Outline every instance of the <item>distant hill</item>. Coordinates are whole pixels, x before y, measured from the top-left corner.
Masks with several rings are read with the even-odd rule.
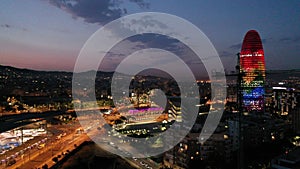
[[[35,70],[24,68],[19,68],[10,66],[0,65],[0,69],[1,73],[3,71],[13,71],[17,72],[30,73],[70,73],[72,72],[60,71],[47,71]]]
[[[73,74],[72,72],[56,71],[42,71],[26,69],[17,68],[9,66],[4,66],[0,65],[0,100],[5,101],[8,96],[25,96],[29,97],[36,96],[51,98],[51,100],[66,99],[71,99],[72,91],[72,82]],[[99,72],[91,71],[86,71],[88,72],[77,73],[83,82],[86,79],[90,79],[94,73],[97,73],[95,81],[96,83],[96,93],[105,93],[108,95],[110,92],[110,85],[112,77],[114,74],[114,72],[107,72],[97,71]],[[150,79],[157,79],[157,77],[148,75],[146,76]],[[121,73],[117,73],[118,76],[129,76]],[[164,81],[163,78],[159,78]]]
[[[53,74],[68,75],[72,75],[73,73],[74,72],[60,71],[49,71],[35,70],[23,68],[16,68],[16,67],[0,65],[0,73],[8,72],[11,71],[20,74],[29,74],[27,73],[33,74],[37,74],[41,75],[46,74]],[[266,73],[266,77],[269,79],[276,79],[280,80],[285,79],[285,78],[294,76],[295,77],[300,77],[300,69],[292,69],[290,70],[267,70]],[[157,74],[161,72],[157,70],[152,70],[147,73],[141,73],[142,75],[151,76],[151,74]],[[98,70],[97,75],[111,75],[115,72],[109,72],[99,71]],[[92,73],[96,72],[92,70],[90,71],[78,73],[81,74],[88,74],[94,72]],[[171,77],[168,75],[164,74],[163,77]],[[124,75],[126,74],[121,73],[118,74],[126,76]]]
[[[300,69],[293,69],[289,70],[267,70],[266,73],[266,78],[270,80],[275,81],[287,80],[289,78],[300,78]]]
[[[36,70],[24,69],[7,66],[0,65],[0,99],[5,99],[4,96],[14,95],[27,96],[50,96],[53,98],[69,98],[72,93],[72,78],[73,74],[72,72],[56,71],[40,71]],[[300,79],[300,69],[293,69],[291,70],[267,70],[266,77],[267,81],[271,81],[275,82],[283,80],[288,80],[292,78]],[[114,72],[105,72],[97,71],[96,81],[98,85],[96,90],[100,92],[105,90],[109,92],[111,78],[114,74]],[[140,76],[141,75],[145,76],[149,79],[157,80],[158,78],[163,81],[168,79],[171,77],[167,74],[156,70],[151,70],[149,76],[149,72],[147,73],[141,72]],[[83,78],[88,77],[92,77],[88,74],[93,74],[96,72],[94,71],[85,72],[79,73]],[[163,78],[161,78],[153,75],[159,74],[163,76]],[[129,76],[121,73],[118,73],[118,75],[123,76]],[[236,77],[231,77],[234,81]]]

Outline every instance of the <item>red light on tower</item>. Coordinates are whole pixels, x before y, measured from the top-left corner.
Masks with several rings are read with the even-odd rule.
[[[244,110],[249,111],[255,111],[262,112],[264,105],[264,98],[265,70],[265,66],[264,53],[262,44],[261,39],[257,31],[253,30],[249,30],[246,34],[243,41],[242,48],[240,54],[240,68],[242,73],[243,71],[243,76],[241,84],[243,97],[243,106]]]

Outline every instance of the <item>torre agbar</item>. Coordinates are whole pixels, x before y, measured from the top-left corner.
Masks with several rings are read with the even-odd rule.
[[[253,30],[249,30],[246,34],[243,41],[242,48],[240,54],[240,70],[242,73],[241,87],[243,100],[243,107],[244,111],[251,111],[264,112],[264,95],[265,91],[264,87],[265,81],[265,66],[264,53],[262,44],[261,39],[257,31]]]

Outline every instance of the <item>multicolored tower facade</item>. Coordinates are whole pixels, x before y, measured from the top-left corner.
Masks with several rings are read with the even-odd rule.
[[[240,54],[240,70],[242,74],[241,86],[243,98],[243,107],[244,111],[251,111],[264,112],[264,95],[265,91],[264,87],[265,83],[265,66],[264,53],[261,39],[257,31],[253,30],[249,30],[246,34],[243,41],[242,48]]]

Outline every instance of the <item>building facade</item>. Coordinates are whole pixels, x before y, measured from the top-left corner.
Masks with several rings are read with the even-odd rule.
[[[265,83],[265,67],[264,52],[261,39],[257,31],[253,30],[249,30],[246,34],[243,41],[242,48],[240,54],[240,70],[243,75],[241,83],[243,99],[243,105],[244,111],[253,111],[264,112],[264,95],[265,91],[264,87]]]

